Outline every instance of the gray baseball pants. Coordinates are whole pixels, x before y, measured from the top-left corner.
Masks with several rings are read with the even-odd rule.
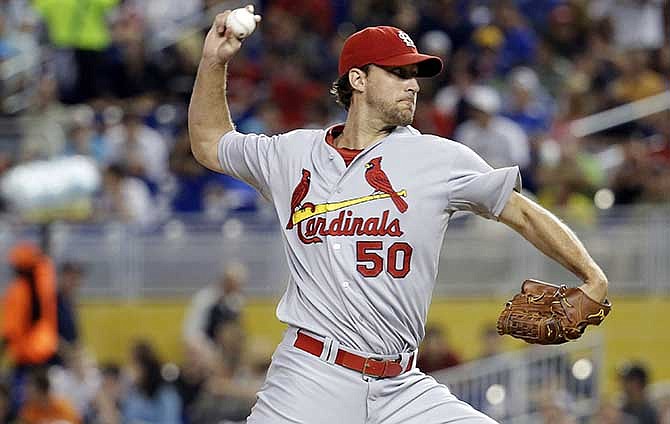
[[[257,401],[246,423],[251,424],[437,424],[449,423],[470,424],[497,424],[493,420],[455,397],[446,386],[415,368],[396,377],[380,379],[364,376],[360,373],[327,361],[293,346],[297,332],[297,328],[289,327],[274,354],[265,382],[257,396]]]

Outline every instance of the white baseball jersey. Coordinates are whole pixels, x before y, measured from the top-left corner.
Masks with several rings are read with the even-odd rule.
[[[328,130],[298,130],[275,136],[244,134],[234,131],[224,134],[219,143],[219,162],[225,172],[253,186],[275,206],[282,227],[290,275],[287,289],[277,308],[277,316],[282,322],[336,339],[343,345],[361,351],[388,355],[415,350],[424,336],[424,326],[436,277],[443,238],[451,215],[457,211],[469,211],[488,218],[497,218],[514,188],[520,189],[520,175],[517,167],[493,169],[468,147],[436,136],[423,135],[411,127],[397,127],[391,134],[365,149],[347,166],[337,150],[324,141]]]

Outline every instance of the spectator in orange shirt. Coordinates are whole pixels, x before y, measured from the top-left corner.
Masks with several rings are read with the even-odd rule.
[[[19,417],[22,423],[29,424],[47,424],[56,422],[60,423],[77,424],[81,422],[79,417],[72,406],[67,401],[53,396],[50,392],[50,385],[46,370],[42,369],[35,369],[30,375],[26,389],[27,397],[25,404],[20,410]]]
[[[6,351],[14,366],[12,381],[12,412],[17,411],[23,401],[23,390],[25,377],[32,368],[46,364],[54,357],[58,346],[55,271],[52,262],[35,244],[28,242],[19,242],[10,250],[8,261],[15,274],[15,279],[7,287],[2,304],[2,351]]]

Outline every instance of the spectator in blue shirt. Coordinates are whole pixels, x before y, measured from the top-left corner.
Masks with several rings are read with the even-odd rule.
[[[496,20],[504,34],[504,41],[498,59],[498,71],[504,75],[515,66],[531,64],[534,59],[537,41],[537,37],[534,31],[527,23],[525,19],[512,2],[505,2],[498,5]]]
[[[176,389],[162,378],[161,371],[162,365],[152,346],[146,342],[138,342],[132,348],[130,365],[133,383],[125,398],[122,402],[121,413],[124,423],[169,424],[181,424],[182,404]]]
[[[527,67],[517,67],[511,71],[507,79],[509,90],[506,97],[504,106],[503,115],[512,120],[522,127],[528,136],[532,138],[542,134],[549,130],[552,122],[555,108],[554,100],[548,95],[541,85],[538,77],[535,71]]]

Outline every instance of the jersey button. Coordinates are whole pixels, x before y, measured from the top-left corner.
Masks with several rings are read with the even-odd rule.
[[[342,192],[342,188],[341,187],[337,187],[336,190],[337,193],[341,193]]]
[[[333,249],[335,250],[339,250],[341,247],[340,243],[334,243],[333,245]]]
[[[330,155],[329,153],[329,160],[333,160],[335,156],[331,153]]]
[[[350,284],[348,281],[345,281],[342,283],[342,287],[345,288],[349,288]]]

